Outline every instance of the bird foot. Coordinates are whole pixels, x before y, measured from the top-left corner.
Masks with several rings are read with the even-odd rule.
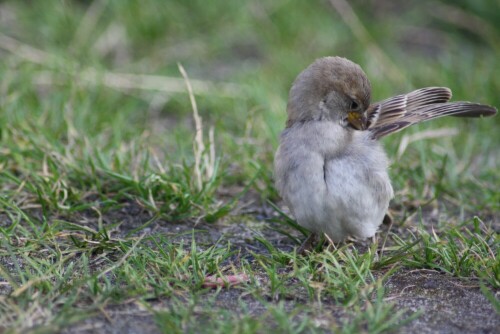
[[[297,250],[297,254],[302,255],[306,255],[306,253],[311,252],[315,247],[320,240],[320,235],[319,235],[315,233],[311,233],[301,245]]]

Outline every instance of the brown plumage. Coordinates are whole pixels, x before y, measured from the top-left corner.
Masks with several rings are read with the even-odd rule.
[[[416,90],[407,94],[397,96],[381,101],[370,106],[366,111],[368,122],[367,128],[371,132],[374,139],[378,139],[391,133],[397,132],[411,125],[445,116],[472,117],[484,117],[496,115],[496,109],[490,106],[475,103],[465,102],[448,102],[451,98],[452,94],[450,88],[440,87],[429,87]]]

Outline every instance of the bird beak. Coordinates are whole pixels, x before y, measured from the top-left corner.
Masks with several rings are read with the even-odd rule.
[[[364,113],[362,113],[355,111],[349,111],[348,114],[347,120],[351,126],[358,130],[365,130],[367,127],[367,119]]]

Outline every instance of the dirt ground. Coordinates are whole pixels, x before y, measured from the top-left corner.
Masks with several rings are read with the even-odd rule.
[[[386,286],[389,291],[387,299],[401,307],[413,311],[422,310],[422,315],[405,326],[399,329],[397,333],[497,333],[500,326],[500,317],[482,294],[477,287],[466,287],[458,280],[436,272],[421,270],[418,271],[403,271],[391,277]],[[83,321],[67,329],[63,333],[93,333],[97,331],[101,333],[160,333],[156,327],[153,316],[138,303],[131,303],[105,309],[110,319],[100,315]],[[248,296],[242,297],[238,289],[229,289],[220,291],[216,298],[216,307],[237,312],[251,312],[257,316],[267,311],[261,303]],[[345,316],[333,305],[323,304],[318,314],[326,319]],[[291,308],[298,303],[306,303],[306,300],[287,300],[284,305]],[[168,306],[168,300],[160,300],[155,303],[158,309]],[[247,306],[247,310],[243,310],[238,302],[240,298]]]
[[[387,301],[412,312],[421,310],[421,316],[399,329],[400,333],[498,333],[500,326],[500,316],[482,293],[477,283],[461,280],[433,270],[414,270],[402,269],[389,277],[385,284]],[[222,246],[229,240],[233,248],[241,251],[239,256],[251,262],[253,253],[267,253],[266,248],[254,238],[258,235],[263,236],[276,247],[289,252],[295,245],[291,239],[272,229],[273,223],[267,222],[265,218],[269,216],[269,208],[261,207],[257,210],[251,210],[248,221],[240,222],[235,220],[220,224],[203,224],[196,225],[188,223],[176,224],[163,221],[159,221],[136,233],[163,233],[167,235],[178,235],[193,229],[205,232],[195,234],[199,244],[211,244],[222,238]],[[63,331],[65,333],[158,333],[154,317],[138,300],[132,300],[128,303],[106,307],[105,314],[100,314],[75,324]],[[266,306],[248,294],[243,294],[241,289],[231,288],[206,293],[205,299],[211,301],[210,307],[235,312],[257,315],[266,313]],[[140,226],[151,217],[135,205],[126,205],[119,210],[110,212],[103,217],[105,223],[123,222],[116,233],[123,235]],[[346,317],[341,308],[327,300],[320,306],[310,301],[306,295],[299,295],[283,301],[284,307],[292,309],[298,305],[306,305],[311,310],[317,310],[317,320],[327,324],[331,321],[338,324],[338,319]],[[156,310],[168,307],[170,301],[167,297],[147,302]],[[95,221],[94,217],[82,215],[81,217],[74,217],[76,221],[85,221],[92,226]],[[182,238],[189,246],[192,234],[187,233],[173,240],[180,242]],[[199,305],[203,307],[203,297]],[[495,292],[499,297],[500,291]],[[242,303],[246,305],[243,310]]]

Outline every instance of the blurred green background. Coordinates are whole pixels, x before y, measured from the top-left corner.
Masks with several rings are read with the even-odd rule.
[[[193,83],[198,108],[203,120],[205,142],[210,128],[214,129],[216,155],[221,163],[218,171],[224,186],[243,185],[260,169],[262,173],[255,185],[263,197],[277,198],[272,186],[272,160],[284,122],[288,89],[296,75],[316,58],[328,55],[340,55],[359,63],[372,81],[373,101],[424,86],[448,86],[454,93],[454,100],[467,100],[500,106],[500,2],[495,0],[475,1],[319,1],[280,0],[272,1],[200,1],[105,0],[95,1],[45,0],[41,1],[0,1],[0,97],[0,116],[4,156],[0,158],[3,170],[25,176],[40,173],[39,162],[49,151],[67,155],[68,160],[54,159],[53,169],[64,170],[64,180],[80,189],[93,188],[92,179],[85,181],[97,163],[109,172],[141,178],[162,165],[193,162],[192,142],[194,135],[191,104],[177,64],[182,64]],[[500,117],[470,122],[459,119],[448,119],[418,126],[384,140],[392,161],[399,160],[391,172],[399,189],[408,184],[408,178],[424,177],[427,181],[439,178],[444,158],[449,166],[445,178],[454,188],[464,181],[463,173],[478,176],[487,183],[498,184],[499,132]],[[401,137],[427,128],[454,127],[463,135],[420,141],[409,147],[400,159],[396,155]],[[137,156],[150,150],[158,157],[153,167],[142,167]],[[128,74],[158,76],[125,78]],[[488,196],[499,196],[492,188]]]

